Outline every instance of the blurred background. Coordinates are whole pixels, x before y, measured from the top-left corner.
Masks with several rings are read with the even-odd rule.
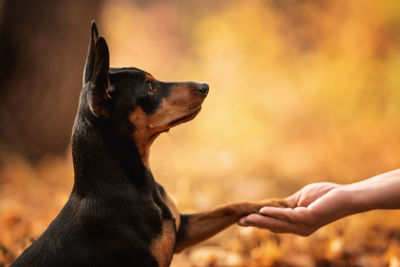
[[[70,136],[81,88],[82,74],[89,38],[91,19],[97,20],[100,33],[109,43],[112,67],[134,66],[152,73],[157,79],[165,81],[191,80],[209,82],[210,92],[198,117],[193,121],[175,128],[158,138],[151,150],[150,164],[155,177],[172,194],[182,212],[195,212],[231,201],[250,200],[287,196],[308,183],[327,180],[339,183],[349,183],[400,167],[400,0],[375,1],[271,0],[194,0],[190,1],[172,0],[116,0],[58,1],[0,0],[0,266],[7,266],[36,238],[40,235],[66,202],[73,184]],[[274,234],[250,228],[233,227],[215,237],[174,257],[173,266],[400,266],[400,213],[396,211],[375,211],[344,219],[320,230],[308,238]]]

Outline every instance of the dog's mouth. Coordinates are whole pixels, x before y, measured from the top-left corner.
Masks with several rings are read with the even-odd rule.
[[[201,106],[193,112],[189,114],[174,120],[169,123],[168,126],[170,128],[182,123],[187,122],[191,120],[200,112],[201,108]]]
[[[153,140],[160,134],[164,132],[168,132],[170,128],[171,128],[185,122],[187,122],[191,120],[200,112],[201,108],[201,106],[200,106],[193,112],[187,115],[181,117],[172,121],[163,129],[152,134],[149,138],[149,140]]]

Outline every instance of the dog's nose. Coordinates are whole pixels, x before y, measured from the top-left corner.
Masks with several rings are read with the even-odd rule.
[[[196,85],[196,88],[202,95],[207,96],[209,89],[209,85],[206,83],[200,83]]]

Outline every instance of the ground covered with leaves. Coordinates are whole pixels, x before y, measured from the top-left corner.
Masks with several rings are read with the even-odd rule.
[[[344,219],[321,229],[307,238],[290,235],[279,235],[263,230],[252,228],[243,228],[236,225],[231,227],[215,237],[192,248],[186,250],[175,256],[171,266],[233,266],[237,267],[286,266],[300,267],[305,266],[385,266],[396,267],[400,266],[400,211],[374,211]],[[0,266],[7,266],[44,231],[51,221],[57,214],[67,199],[72,186],[72,170],[71,159],[47,159],[35,167],[18,160],[4,164],[0,171],[1,178],[0,189]],[[224,191],[223,182],[219,181],[214,186],[200,187],[191,187],[190,181],[184,185],[180,185],[174,193],[179,202],[192,207],[187,209],[198,210],[215,203],[204,203],[206,196],[219,195],[218,202],[222,201],[228,193]],[[196,194],[196,190],[202,191],[207,190],[215,192],[209,195],[205,191],[203,196]],[[182,189],[187,186],[187,190]]]

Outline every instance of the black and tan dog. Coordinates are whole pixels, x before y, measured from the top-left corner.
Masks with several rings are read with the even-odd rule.
[[[155,79],[150,73],[134,68],[109,68],[109,53],[105,38],[99,37],[95,22],[93,22],[91,36],[79,106],[73,130],[72,147],[75,181],[70,198],[60,213],[43,234],[13,263],[12,267],[23,266],[35,267],[90,266],[169,266],[174,253],[204,240],[237,221],[240,217],[258,211],[263,205],[286,206],[287,202],[272,200],[258,203],[250,202],[228,204],[203,213],[184,215],[178,213],[177,209],[160,184],[155,182],[148,164],[149,147],[158,135],[181,123],[191,120],[198,114],[209,89],[207,84],[190,82],[162,82]]]

